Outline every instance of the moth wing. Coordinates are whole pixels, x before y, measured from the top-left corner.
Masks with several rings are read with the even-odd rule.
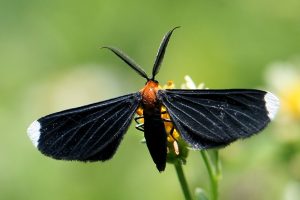
[[[140,92],[126,95],[112,99],[96,103],[51,114],[41,118],[33,122],[28,129],[27,132],[33,143],[43,154],[58,159],[70,160],[89,161],[104,161],[109,159],[113,156],[130,124],[141,99],[141,95]]]
[[[189,143],[194,149],[204,149],[218,147],[227,145],[236,140],[242,138],[247,138],[263,129],[274,117],[279,106],[279,100],[271,93],[259,90],[238,89],[218,90],[177,90],[158,90],[158,98],[166,108],[175,126],[180,133],[183,139]]]

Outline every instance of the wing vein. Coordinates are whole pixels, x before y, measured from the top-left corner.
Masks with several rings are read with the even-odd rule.
[[[188,102],[196,104],[202,108],[203,109],[204,109],[212,115],[215,120],[220,122],[219,123],[226,127],[235,135],[241,135],[237,133],[233,128],[229,126],[219,117],[215,114],[212,111],[202,104],[197,102],[198,101],[193,101],[187,98],[183,98],[185,97],[181,98]],[[221,128],[219,124],[215,123],[214,120],[213,120],[209,117],[206,118],[213,124],[216,124],[219,129],[220,130],[224,132],[223,128]],[[198,111],[193,108],[192,109],[196,112],[200,112],[201,114],[202,116],[206,116],[205,115],[201,113],[200,109],[198,110],[200,111]],[[217,107],[216,107],[215,108],[219,110],[221,109]],[[226,133],[227,137],[227,138],[231,138],[227,135]]]
[[[173,108],[177,110],[191,119],[205,129],[210,133],[215,136],[219,138],[219,136],[217,135],[206,126],[201,123],[195,119],[190,115],[188,114],[180,108],[177,107],[173,105]],[[195,132],[199,133],[200,132],[193,129],[193,128],[189,126],[189,128]],[[170,107],[171,105],[172,107],[172,103],[170,103],[170,102],[167,98],[164,100],[168,101]],[[212,136],[204,135],[203,135],[204,137],[213,138]],[[177,116],[178,121],[182,122],[182,120],[179,120]],[[170,110],[173,110],[171,109],[167,110],[170,112]]]

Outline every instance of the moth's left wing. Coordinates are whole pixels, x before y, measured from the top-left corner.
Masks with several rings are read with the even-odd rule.
[[[180,133],[183,139],[189,143],[194,149],[204,149],[225,146],[234,141],[241,138],[245,138],[257,133],[265,127],[274,117],[279,106],[279,100],[271,93],[259,90],[238,89],[218,90],[178,90],[158,90],[158,98],[166,108],[175,126]]]
[[[33,143],[43,154],[58,159],[70,160],[89,161],[104,161],[111,158],[115,152],[128,128],[141,99],[141,95],[139,92],[96,103],[55,113],[41,118],[33,122],[28,129],[27,132]]]

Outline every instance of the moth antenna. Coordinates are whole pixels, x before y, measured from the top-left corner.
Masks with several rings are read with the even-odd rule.
[[[111,51],[127,64],[133,69],[140,75],[146,79],[147,79],[148,82],[149,78],[146,73],[135,61],[120,50],[116,48],[112,47],[105,46],[101,48],[109,49]]]
[[[163,38],[157,53],[155,62],[153,68],[152,72],[152,76],[151,80],[154,80],[155,76],[159,71],[161,63],[162,63],[167,46],[170,38],[172,34],[175,29],[180,28],[180,26],[177,26],[168,32]]]

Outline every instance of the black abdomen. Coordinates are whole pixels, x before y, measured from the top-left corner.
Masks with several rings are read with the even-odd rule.
[[[166,165],[167,147],[167,135],[165,129],[164,122],[161,117],[160,106],[156,106],[158,107],[152,108],[144,109],[143,113],[144,117],[144,133],[146,141],[146,143],[152,158],[156,166],[159,171],[164,171]]]

